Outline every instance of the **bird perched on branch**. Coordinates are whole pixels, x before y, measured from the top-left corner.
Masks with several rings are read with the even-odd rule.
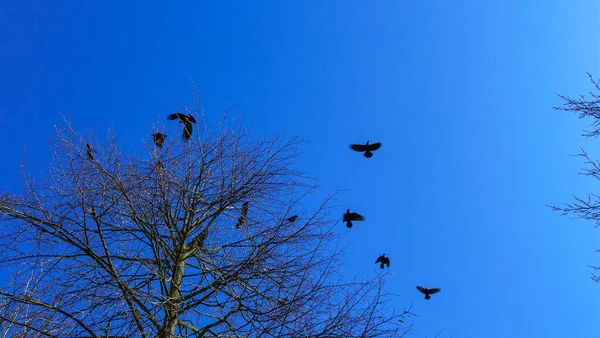
[[[439,288],[435,288],[429,289],[419,286],[415,287],[422,293],[426,295],[425,296],[424,299],[428,300],[431,298],[430,295],[433,294],[440,292],[442,290]]]
[[[241,209],[241,215],[238,219],[238,223],[237,223],[236,227],[239,228],[244,224],[247,219],[248,206],[249,204],[248,202],[244,202]]]
[[[351,149],[358,152],[364,152],[364,157],[369,158],[371,158],[373,155],[372,151],[374,151],[380,148],[382,144],[381,142],[376,142],[378,143],[370,144],[368,140],[365,145],[359,144],[352,144],[350,145],[350,149]]]
[[[153,133],[152,136],[153,136],[153,140],[155,144],[158,148],[162,148],[163,143],[164,143],[167,136],[166,134],[158,133]]]
[[[206,239],[208,235],[208,227],[205,227],[188,245],[188,247],[196,249],[200,249],[204,247],[204,242]]]
[[[390,260],[387,256],[386,258],[384,253],[377,258],[377,259],[375,263],[380,263],[380,268],[383,269],[384,269],[384,265],[387,265],[388,269],[390,266]]]
[[[90,160],[94,160],[94,158],[93,154],[94,150],[92,148],[89,144],[86,144],[86,150],[87,156]]]
[[[295,215],[289,218],[287,218],[287,220],[289,223],[293,223],[297,218],[299,216]]]
[[[350,209],[347,209],[347,211],[343,216],[343,221],[346,222],[346,226],[349,228],[351,228],[353,224],[352,225],[352,221],[364,221],[365,219],[363,216],[355,212],[350,212]]]
[[[192,124],[197,122],[195,118],[190,114],[186,115],[181,113],[174,113],[167,116],[168,121],[169,120],[174,120],[179,119],[179,122],[184,124],[183,134],[183,138],[186,142],[190,139],[193,129]]]

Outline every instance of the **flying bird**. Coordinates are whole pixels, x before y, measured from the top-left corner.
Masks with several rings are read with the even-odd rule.
[[[350,209],[347,209],[347,211],[343,216],[343,221],[346,222],[346,226],[349,228],[351,228],[353,224],[352,225],[352,221],[364,221],[365,219],[363,216],[355,212],[350,212]]]
[[[241,211],[242,215],[238,218],[238,222],[236,226],[238,228],[239,228],[243,225],[247,218],[248,204],[249,204],[248,202],[244,202],[242,206],[242,210]]]
[[[368,140],[365,145],[359,144],[352,144],[350,145],[350,149],[351,149],[358,152],[364,152],[364,157],[369,158],[371,158],[373,155],[372,151],[374,151],[380,148],[382,144],[381,142],[376,142],[378,143],[370,144]]]
[[[174,113],[167,116],[168,121],[169,120],[174,120],[179,119],[179,122],[184,124],[183,137],[184,140],[187,141],[190,139],[193,129],[192,124],[197,122],[195,118],[190,114],[186,115],[181,113]]]
[[[159,148],[162,148],[163,143],[164,143],[167,136],[166,134],[158,133],[154,133],[152,134],[155,145]]]
[[[384,269],[384,265],[387,265],[388,269],[390,266],[390,261],[389,257],[385,257],[385,254],[381,254],[377,259],[375,263],[380,263],[380,268],[383,269]]]
[[[287,220],[289,223],[293,223],[297,218],[299,216],[295,215],[289,218],[287,218]]]
[[[94,158],[93,154],[94,150],[92,148],[89,144],[86,144],[86,148],[87,156],[90,160],[94,160]]]
[[[439,288],[435,288],[429,289],[419,286],[415,287],[422,293],[426,295],[425,296],[424,299],[428,300],[431,298],[430,295],[433,294],[440,292],[442,290]]]

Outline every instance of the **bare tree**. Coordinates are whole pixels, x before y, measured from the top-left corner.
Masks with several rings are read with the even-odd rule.
[[[280,134],[257,141],[239,124],[225,119],[212,131],[202,119],[189,143],[172,137],[159,148],[155,147],[150,133],[143,152],[125,152],[118,147],[114,132],[109,131],[104,142],[78,134],[69,122],[57,130],[57,136],[52,145],[53,163],[34,178],[30,169],[25,169],[24,193],[0,195],[0,268],[12,277],[0,287],[0,328],[5,335],[16,337],[352,337],[403,336],[409,328],[402,324],[410,309],[395,312],[389,303],[393,296],[383,290],[383,274],[370,279],[346,279],[341,274],[334,227],[338,221],[329,198],[315,209],[302,202],[316,189],[314,182],[292,168],[299,147],[303,143],[299,138],[286,139]],[[193,108],[182,106],[186,114],[203,115],[197,102]],[[90,158],[87,143],[95,152]],[[292,223],[288,220],[291,215],[299,215]]]
[[[591,130],[584,130],[582,136],[590,138],[597,138],[600,134],[600,81],[594,79],[590,73],[587,74],[596,92],[588,92],[589,96],[581,95],[576,99],[558,94],[558,95],[564,102],[562,106],[553,108],[559,110],[573,112],[577,113],[579,120],[590,116],[591,120]],[[572,214],[579,218],[588,220],[592,220],[596,223],[596,227],[600,226],[600,197],[596,194],[588,194],[588,197],[583,197],[573,196],[573,201],[559,206],[550,206],[553,210],[561,212],[564,215]],[[586,166],[581,174],[587,176],[600,180],[600,162],[592,159],[586,150],[580,146],[580,152],[574,156],[582,157]],[[592,272],[592,279],[597,282],[600,282],[600,277]],[[600,271],[600,266],[589,266],[596,271]]]

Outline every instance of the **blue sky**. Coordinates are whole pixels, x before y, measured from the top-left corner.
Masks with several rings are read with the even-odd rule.
[[[598,184],[577,174],[583,162],[567,155],[577,152],[579,142],[600,159],[596,140],[584,140],[580,135],[586,123],[572,114],[551,110],[561,103],[555,92],[576,96],[591,89],[585,70],[600,78],[598,37],[600,5],[597,1],[446,1],[257,1],[202,3],[187,1],[165,4],[143,2],[7,1],[0,3],[0,124],[3,159],[0,163],[0,186],[15,191],[25,150],[28,163],[43,165],[49,160],[48,142],[63,113],[71,115],[76,125],[92,127],[97,133],[114,122],[122,144],[134,146],[147,136],[147,129],[189,97],[190,78],[194,79],[208,114],[216,119],[225,108],[244,118],[256,136],[281,130],[313,139],[305,148],[297,166],[320,180],[322,196],[339,189],[340,216],[347,205],[368,217],[344,236],[348,274],[375,275],[374,259],[384,251],[391,257],[393,277],[389,278],[388,291],[400,294],[397,309],[413,301],[416,314],[414,337],[432,337],[443,328],[442,337],[597,337],[600,330],[600,285],[591,282],[589,264],[600,264],[598,233],[590,223],[559,216],[544,205],[568,202],[571,195],[594,191]],[[349,142],[382,141],[384,146],[369,160],[347,149]],[[427,303],[415,289],[417,284],[444,289]]]

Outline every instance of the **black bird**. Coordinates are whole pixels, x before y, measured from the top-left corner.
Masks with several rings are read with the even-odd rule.
[[[297,218],[299,216],[295,215],[289,218],[287,218],[287,220],[289,223],[293,223]]]
[[[389,257],[385,257],[385,254],[381,254],[377,259],[375,263],[380,263],[380,268],[383,269],[384,269],[384,265],[387,265],[388,269],[390,266],[390,261]]]
[[[162,148],[163,143],[164,143],[167,136],[166,134],[158,133],[154,133],[152,134],[155,145],[159,148]]]
[[[242,212],[241,210],[242,215],[238,218],[238,222],[236,226],[238,228],[240,228],[246,220],[247,218],[248,204],[250,203],[246,202],[242,204]]]
[[[439,288],[435,288],[429,289],[419,286],[415,287],[422,293],[426,295],[425,296],[424,299],[428,300],[431,298],[430,295],[433,294],[440,292],[442,290]]]
[[[93,154],[94,150],[92,148],[89,144],[86,144],[86,148],[87,156],[90,160],[94,160],[94,158]]]
[[[200,233],[200,234],[195,237],[188,245],[189,248],[194,247],[194,249],[203,248],[204,246],[204,242],[206,239],[208,235],[208,229],[206,226]]]
[[[192,124],[197,122],[195,118],[190,114],[186,115],[181,113],[174,113],[167,116],[168,121],[169,120],[174,120],[179,119],[179,122],[184,124],[183,137],[184,140],[186,141],[190,139],[193,129]]]
[[[349,228],[351,228],[353,224],[352,225],[352,221],[364,221],[365,219],[363,216],[355,212],[350,212],[350,209],[347,209],[347,211],[343,216],[343,221],[346,222],[346,226]]]
[[[369,158],[371,158],[373,155],[372,151],[374,151],[380,148],[382,144],[381,142],[376,142],[378,143],[370,144],[368,140],[365,145],[359,144],[352,144],[350,145],[350,149],[351,149],[358,152],[364,152],[364,157]]]

